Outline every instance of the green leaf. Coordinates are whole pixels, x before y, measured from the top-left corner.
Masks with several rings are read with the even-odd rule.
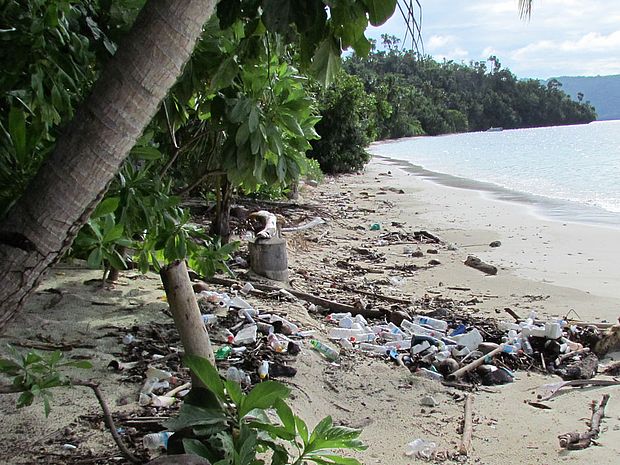
[[[287,114],[281,114],[282,120],[287,129],[288,129],[294,134],[298,136],[304,137],[304,133],[301,127],[296,119],[291,116]]]
[[[103,236],[102,241],[105,243],[111,243],[121,238],[123,234],[124,230],[123,224],[116,224],[111,228],[106,230]]]
[[[249,116],[248,120],[248,124],[250,133],[253,133],[257,131],[259,122],[259,111],[257,107],[256,106],[252,106]]]
[[[216,90],[224,88],[230,86],[237,75],[240,69],[234,57],[229,57],[221,62],[218,68],[211,81],[211,90]]]
[[[227,419],[223,410],[219,408],[211,409],[200,407],[184,402],[180,409],[178,416],[170,419],[164,422],[164,426],[170,430],[175,431],[179,431],[185,428],[206,425],[213,425],[226,423]]]
[[[289,432],[286,428],[268,423],[256,422],[253,421],[248,424],[251,427],[268,433],[274,437],[283,439],[289,441],[295,440],[296,434]]]
[[[239,417],[242,418],[249,412],[254,409],[265,409],[273,406],[277,399],[282,399],[287,397],[291,390],[286,386],[280,383],[273,381],[267,381],[255,386],[247,395],[243,400],[239,409]]]
[[[352,45],[358,57],[367,57],[372,48],[371,44],[366,37],[362,35]]]
[[[257,452],[256,448],[257,438],[257,432],[246,425],[242,425],[240,429],[240,434],[239,441],[241,444],[239,451],[239,459],[236,463],[236,465],[252,465],[256,463],[255,461]]]
[[[11,106],[9,113],[9,133],[18,158],[23,159],[26,155],[26,124],[25,113],[21,110]]]
[[[312,453],[305,456],[306,459],[320,464],[355,465],[363,465],[357,459],[345,457],[337,455],[330,453]]]
[[[31,405],[34,399],[34,395],[32,392],[28,391],[23,391],[25,392],[22,392],[20,396],[19,396],[16,404],[17,408],[20,408]]]
[[[119,205],[120,201],[120,197],[107,197],[99,203],[91,215],[90,219],[95,219],[111,213],[115,212]]]
[[[225,387],[228,394],[237,407],[240,405],[243,398],[243,394],[239,384],[235,382],[227,380],[225,382]]]
[[[380,26],[394,14],[397,0],[363,0],[367,8],[369,16],[369,22],[374,26]]]
[[[296,416],[294,416],[296,427],[297,430],[305,446],[307,446],[309,442],[309,438],[308,429],[306,424],[300,417]]]
[[[212,364],[205,358],[193,355],[187,355],[183,357],[184,364],[191,370],[194,375],[198,377],[203,384],[217,396],[220,400],[225,401],[226,399],[226,395],[224,389],[224,384],[221,379],[218,372]]]
[[[12,360],[0,358],[0,373],[3,373],[9,376],[14,376],[18,374],[21,370],[21,366]]]
[[[249,135],[249,127],[247,122],[243,122],[239,127],[236,133],[235,140],[235,142],[238,147],[243,145],[247,142]]]
[[[296,434],[297,428],[296,430],[295,418],[291,408],[287,405],[285,401],[281,399],[277,399],[274,405],[275,409],[282,424],[287,431],[293,434]]]
[[[309,70],[322,85],[327,86],[334,80],[340,68],[340,49],[333,37],[328,37],[319,44],[314,56]]]
[[[101,268],[102,264],[103,257],[103,253],[101,247],[96,247],[96,248],[92,250],[87,259],[87,264],[89,267],[94,269]]]
[[[184,438],[182,441],[185,453],[197,455],[201,457],[207,458],[211,458],[211,453],[207,446],[198,439]]]
[[[349,448],[357,450],[363,450],[367,448],[358,438],[361,433],[360,429],[354,429],[342,426],[333,426],[331,415],[323,419],[315,428],[310,438],[309,443],[305,449],[306,453],[323,449]]]
[[[80,360],[78,361],[73,361],[65,363],[64,365],[71,366],[76,368],[85,369],[90,369],[93,367],[92,363],[86,360]]]
[[[151,146],[134,146],[131,151],[130,155],[138,159],[145,160],[159,160],[163,158],[163,154],[156,148]]]

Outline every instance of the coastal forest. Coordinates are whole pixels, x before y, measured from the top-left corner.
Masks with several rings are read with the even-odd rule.
[[[317,158],[324,170],[337,172],[359,169],[369,160],[363,149],[371,141],[422,135],[435,135],[494,129],[525,128],[589,123],[597,118],[595,108],[580,94],[579,100],[574,100],[562,90],[561,82],[552,79],[545,84],[536,79],[520,79],[501,65],[499,57],[491,56],[486,60],[467,64],[450,61],[439,62],[415,51],[401,48],[399,38],[383,35],[381,50],[373,42],[373,49],[366,58],[352,55],[344,60],[343,68],[332,85],[320,92],[319,105],[322,118],[316,127],[321,139],[311,142],[314,149],[310,156]]]

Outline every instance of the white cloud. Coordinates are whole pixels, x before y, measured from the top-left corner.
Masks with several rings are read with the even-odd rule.
[[[518,0],[435,0],[422,2],[423,15],[422,30],[425,52],[439,59],[465,61],[470,57],[477,59],[486,59],[490,55],[496,55],[504,67],[510,69],[519,77],[545,78],[560,75],[620,74],[620,0],[534,0],[531,20],[519,19]],[[404,37],[404,24],[400,18],[394,17],[387,26],[391,34]],[[373,37],[378,37],[383,31],[379,30]]]

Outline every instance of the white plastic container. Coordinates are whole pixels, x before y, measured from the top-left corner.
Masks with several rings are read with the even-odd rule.
[[[235,336],[233,342],[234,345],[245,345],[255,343],[257,339],[257,324],[252,324],[254,325],[249,325],[242,328]]]
[[[545,337],[548,339],[557,339],[561,337],[562,335],[562,328],[560,323],[558,322],[547,322],[549,323],[545,323]]]
[[[476,350],[478,347],[484,340],[481,334],[475,327],[474,329],[466,333],[454,336],[451,336],[451,339],[455,341],[458,345],[466,347],[471,351]]]
[[[434,337],[441,337],[445,334],[440,331],[423,327],[408,320],[403,320],[401,324],[402,329],[411,334],[420,335],[426,335]]]
[[[385,355],[389,348],[385,346],[366,343],[361,343],[359,347],[362,351],[375,354],[381,355]]]
[[[352,339],[357,340],[357,336],[362,336],[363,333],[361,329],[336,328],[331,328],[329,334],[329,338],[334,339]]]

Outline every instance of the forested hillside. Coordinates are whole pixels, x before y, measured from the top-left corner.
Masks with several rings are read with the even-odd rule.
[[[507,69],[503,69],[498,59],[491,56],[489,60],[466,65],[449,61],[440,63],[429,57],[421,57],[414,52],[400,50],[394,40],[384,36],[384,41],[390,48],[386,51],[374,51],[366,58],[350,57],[345,63],[345,70],[362,82],[366,92],[374,97],[376,108],[376,137],[380,139],[401,137],[424,133],[431,135],[458,132],[486,130],[493,127],[516,128],[587,123],[596,119],[595,109],[589,104],[571,100],[554,80],[546,86],[534,79],[520,80]]]
[[[555,78],[562,84],[562,90],[569,95],[575,100],[581,99],[590,103],[596,108],[598,120],[607,120],[620,119],[620,75],[611,75],[607,76],[564,76]]]

